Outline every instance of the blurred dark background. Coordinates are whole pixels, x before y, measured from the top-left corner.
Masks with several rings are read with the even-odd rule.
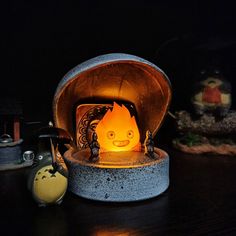
[[[154,1],[147,0],[125,1],[78,1],[74,3],[67,1],[59,1],[53,0],[49,1],[9,0],[4,5],[2,16],[1,39],[1,48],[3,59],[1,81],[1,97],[15,97],[22,101],[25,121],[39,121],[46,122],[51,119],[52,103],[53,96],[58,83],[66,72],[78,64],[93,57],[103,54],[115,52],[122,52],[137,55],[153,62],[166,72],[170,79],[173,87],[173,98],[170,110],[173,112],[179,109],[189,108],[191,87],[200,70],[212,64],[220,68],[224,75],[232,84],[234,93],[236,86],[235,78],[236,70],[236,32],[235,28],[236,18],[236,13],[233,1],[210,2],[204,1],[172,1],[168,0]],[[168,120],[160,132],[164,133],[168,130],[173,130],[169,124]],[[236,105],[236,99],[233,95],[233,109]]]

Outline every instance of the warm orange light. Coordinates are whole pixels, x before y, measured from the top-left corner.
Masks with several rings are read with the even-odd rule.
[[[98,141],[101,147],[101,152],[118,151],[128,151],[133,150],[138,151],[140,148],[140,136],[138,128],[136,123],[135,116],[131,117],[129,110],[123,105],[121,106],[114,102],[112,111],[108,110],[102,119],[98,124],[96,128],[96,132],[98,136]]]
[[[96,229],[95,232],[92,233],[92,236],[123,236],[138,235],[136,236],[140,235],[134,230],[128,229],[113,229],[115,230],[111,229]]]

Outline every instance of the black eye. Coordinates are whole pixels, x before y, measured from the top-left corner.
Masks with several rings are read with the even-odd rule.
[[[115,132],[113,131],[108,131],[107,133],[107,137],[110,139],[114,139],[115,137]]]
[[[134,132],[131,130],[130,129],[127,133],[127,137],[130,139],[132,139],[134,136]]]

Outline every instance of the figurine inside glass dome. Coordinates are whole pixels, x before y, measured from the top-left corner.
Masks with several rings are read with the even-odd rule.
[[[201,71],[201,75],[195,86],[191,101],[194,113],[184,110],[175,113],[177,128],[179,135],[177,138],[173,140],[173,145],[178,149],[184,152],[195,154],[209,153],[213,154],[234,155],[236,154],[236,111],[230,110],[231,106],[231,85],[224,77],[220,71],[216,69],[212,71]]]
[[[201,75],[202,79],[195,85],[195,90],[192,99],[192,103],[194,107],[196,114],[201,115],[202,115],[206,112],[210,112],[217,116],[223,117],[226,116],[230,108],[231,104],[231,86],[229,82],[220,74],[219,70],[214,70],[213,73],[208,73],[208,75],[206,71],[201,71]]]

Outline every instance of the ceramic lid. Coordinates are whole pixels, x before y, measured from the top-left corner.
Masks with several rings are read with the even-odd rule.
[[[68,72],[63,78],[59,84],[55,93],[53,104],[53,113],[56,126],[65,129],[73,136],[75,135],[74,126],[75,121],[73,113],[75,106],[86,103],[95,104],[101,104],[101,101],[112,104],[114,100],[117,102],[121,101],[133,104],[137,112],[139,128],[142,142],[145,138],[145,134],[146,130],[150,130],[155,135],[160,127],[164,118],[167,113],[169,104],[171,99],[171,86],[168,78],[162,70],[150,62],[139,57],[127,54],[113,53],[99,56],[80,64]]]

